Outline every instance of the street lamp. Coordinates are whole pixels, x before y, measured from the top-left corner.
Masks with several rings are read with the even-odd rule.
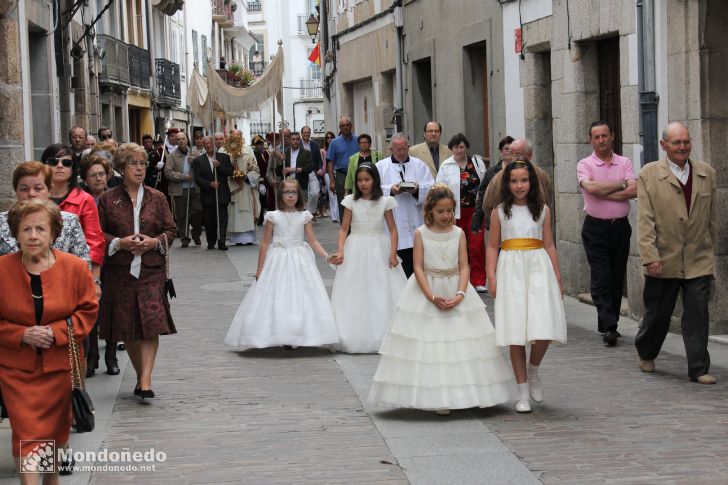
[[[316,42],[316,38],[318,34],[319,26],[319,18],[311,14],[306,22],[305,22],[308,33],[312,40],[312,43],[315,44]]]

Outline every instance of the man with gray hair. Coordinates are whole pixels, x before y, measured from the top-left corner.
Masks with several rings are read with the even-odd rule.
[[[531,161],[533,165],[539,180],[539,187],[545,204],[550,207],[553,215],[554,209],[551,196],[551,183],[549,175],[532,161],[533,155],[533,145],[527,138],[520,138],[513,141],[511,145],[512,161],[522,160],[523,161]],[[485,214],[490,214],[494,208],[498,206],[502,201],[502,178],[504,171],[499,171],[488,185],[483,198],[483,209]]]
[[[413,272],[413,247],[415,230],[424,223],[422,206],[430,188],[435,182],[430,168],[421,160],[408,154],[410,145],[406,134],[398,133],[391,138],[390,147],[391,156],[377,162],[376,167],[380,175],[382,188],[384,195],[394,197],[398,205],[393,210],[394,218],[398,233],[398,242],[397,253],[402,261],[402,267],[407,277],[411,276]]]
[[[637,185],[638,203],[638,231],[641,263],[644,267],[645,279],[643,294],[645,313],[635,340],[641,371],[650,373],[655,371],[654,361],[658,355],[668,332],[678,294],[682,292],[683,310],[681,323],[690,379],[700,384],[714,384],[717,380],[709,373],[710,359],[708,350],[709,320],[708,308],[713,280],[718,224],[716,192],[716,171],[705,162],[690,159],[692,144],[688,129],[680,123],[670,123],[663,132],[660,144],[666,155],[665,159],[649,163],[641,169]]]

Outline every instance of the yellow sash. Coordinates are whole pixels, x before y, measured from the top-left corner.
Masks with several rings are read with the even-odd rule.
[[[544,246],[542,239],[528,238],[516,238],[502,241],[501,248],[503,250],[529,250],[542,249]]]

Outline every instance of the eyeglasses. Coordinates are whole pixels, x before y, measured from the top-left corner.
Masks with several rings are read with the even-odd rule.
[[[45,164],[49,166],[53,167],[57,166],[59,162],[62,163],[63,167],[70,168],[73,164],[73,160],[71,159],[54,158],[50,158],[46,160]]]
[[[690,139],[686,139],[688,140],[674,140],[666,142],[672,146],[679,146],[681,145],[688,146],[692,143]]]
[[[148,166],[148,162],[146,161],[130,161],[126,163],[128,166],[141,167],[146,167]]]
[[[113,138],[111,134],[105,134],[103,135],[99,135],[99,137],[98,138],[103,141],[106,140]]]
[[[298,195],[298,192],[296,191],[284,191],[282,192],[284,196],[293,196]]]

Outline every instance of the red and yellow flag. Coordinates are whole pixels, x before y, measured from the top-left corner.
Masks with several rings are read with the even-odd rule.
[[[308,60],[313,63],[317,65],[321,65],[320,48],[320,43],[317,43],[315,47],[312,50],[308,57]]]

